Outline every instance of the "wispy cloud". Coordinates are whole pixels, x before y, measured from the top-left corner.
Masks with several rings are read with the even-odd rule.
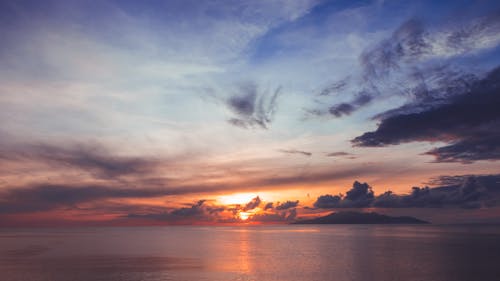
[[[48,164],[54,168],[71,168],[86,171],[98,178],[104,178],[108,179],[133,174],[137,175],[149,172],[160,164],[158,160],[151,157],[138,157],[111,155],[108,149],[97,143],[85,143],[66,145],[63,144],[58,146],[44,143],[37,144],[6,146],[0,152],[0,157],[4,162],[8,161],[15,162],[36,162]]]
[[[401,25],[387,38],[368,48],[359,56],[360,66],[359,76],[353,74],[329,85],[319,91],[318,97],[331,96],[353,96],[351,100],[330,105],[326,110],[321,108],[312,110],[315,115],[322,115],[329,114],[335,117],[347,116],[369,104],[375,99],[394,95],[407,97],[422,98],[423,93],[429,97],[440,95],[434,87],[436,80],[445,77],[436,77],[437,73],[432,70],[444,65],[449,64],[458,58],[467,56],[496,47],[500,44],[500,37],[497,33],[500,29],[500,18],[496,11],[486,16],[480,17],[452,26],[441,25],[437,28],[428,28],[422,20],[414,19],[408,20]],[[444,76],[446,73],[438,73]]]
[[[358,157],[354,155],[354,154],[342,151],[339,151],[335,152],[331,152],[326,154],[327,157],[342,158],[351,159],[355,159]]]
[[[281,92],[281,87],[276,88],[272,93],[260,92],[256,84],[254,83],[250,83],[239,87],[239,93],[232,96],[227,99],[226,104],[230,110],[236,114],[236,117],[229,119],[228,122],[233,125],[243,128],[259,127],[265,129],[267,129],[271,122],[272,122],[277,105],[277,100]]]
[[[312,153],[307,151],[298,150],[294,149],[281,149],[280,152],[288,154],[298,154],[306,156],[312,156]]]

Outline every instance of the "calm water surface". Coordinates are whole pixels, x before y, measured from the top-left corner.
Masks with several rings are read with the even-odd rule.
[[[294,281],[353,280],[422,280],[477,281],[500,280],[500,226],[427,226],[309,225],[288,226],[228,227],[166,227],[39,229],[0,229],[0,280],[46,281],[71,280],[190,280],[259,280],[263,281],[278,280]]]

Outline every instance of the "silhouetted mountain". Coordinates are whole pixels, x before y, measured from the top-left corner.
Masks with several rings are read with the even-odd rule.
[[[407,216],[395,217],[388,216],[380,214],[373,212],[368,213],[356,212],[335,212],[328,215],[321,217],[313,219],[303,220],[299,220],[293,223],[296,224],[425,224],[430,223],[416,218]]]

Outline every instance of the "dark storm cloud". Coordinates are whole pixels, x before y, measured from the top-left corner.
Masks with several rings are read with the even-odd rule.
[[[298,200],[294,201],[288,201],[281,203],[278,202],[278,203],[275,208],[277,210],[284,210],[297,207],[299,202]]]
[[[369,185],[355,182],[352,189],[348,191],[345,196],[341,195],[325,195],[319,196],[314,204],[315,208],[323,209],[346,208],[362,208],[366,207],[385,208],[431,208],[454,207],[469,209],[498,206],[500,205],[500,175],[480,175],[476,176],[454,176],[452,182],[449,177],[445,177],[443,182],[452,184],[432,188],[428,187],[413,187],[409,194],[396,194],[391,191],[375,196]]]
[[[243,210],[246,211],[248,211],[257,208],[261,203],[262,202],[259,196],[258,196],[254,198],[244,206]]]
[[[288,150],[283,149],[278,151],[281,151],[279,152],[290,154],[300,154],[306,156],[312,156],[312,153],[310,152],[299,150],[292,149],[288,149]]]
[[[157,160],[150,158],[132,157],[111,155],[105,147],[97,144],[75,144],[58,146],[45,144],[33,144],[21,146],[4,146],[4,149],[0,150],[0,158],[6,161],[31,161],[38,162],[58,167],[68,167],[83,170],[88,172],[99,178],[111,178],[126,175],[143,173],[152,169],[158,164]]]
[[[228,122],[233,125],[244,128],[259,127],[266,130],[273,119],[277,104],[277,100],[281,92],[281,87],[276,88],[272,94],[270,94],[264,91],[259,93],[259,89],[255,83],[251,83],[240,86],[238,93],[230,97],[226,100],[226,104],[230,110],[236,114],[236,117],[229,119]]]
[[[450,144],[432,150],[426,153],[435,156],[436,162],[461,162],[468,163],[478,160],[495,160],[500,159],[500,109],[500,67],[490,73],[483,79],[473,84],[469,92],[449,98],[446,103],[437,105],[421,112],[396,114],[383,119],[375,131],[366,133],[351,140],[355,146],[384,146],[416,141],[444,141]]]

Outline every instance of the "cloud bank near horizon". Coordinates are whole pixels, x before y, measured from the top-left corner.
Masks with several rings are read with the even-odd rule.
[[[115,200],[165,197],[176,193],[165,189],[111,188],[104,186],[90,186],[72,187],[52,185],[37,186],[30,189],[12,189],[0,193],[0,217],[41,213],[60,210],[72,211],[85,210],[115,214],[115,219],[131,219],[130,224],[139,219],[143,221],[156,221],[167,224],[206,223],[233,223],[250,222],[277,223],[290,222],[304,215],[320,214],[326,210],[357,209],[433,209],[438,208],[450,210],[455,209],[473,210],[483,208],[494,208],[500,206],[500,175],[466,175],[462,176],[444,176],[433,181],[444,185],[435,187],[413,187],[408,194],[398,194],[388,190],[376,196],[371,186],[366,183],[354,182],[352,188],[346,191],[345,195],[341,194],[335,195],[327,194],[319,196],[311,206],[299,204],[299,200],[289,200],[282,202],[265,202],[258,196],[246,203],[225,205],[215,200],[200,199],[194,203],[187,203],[180,207],[172,205],[149,205],[123,202],[112,204],[108,202],[121,202]],[[242,220],[239,215],[241,211],[249,214],[249,220]]]

